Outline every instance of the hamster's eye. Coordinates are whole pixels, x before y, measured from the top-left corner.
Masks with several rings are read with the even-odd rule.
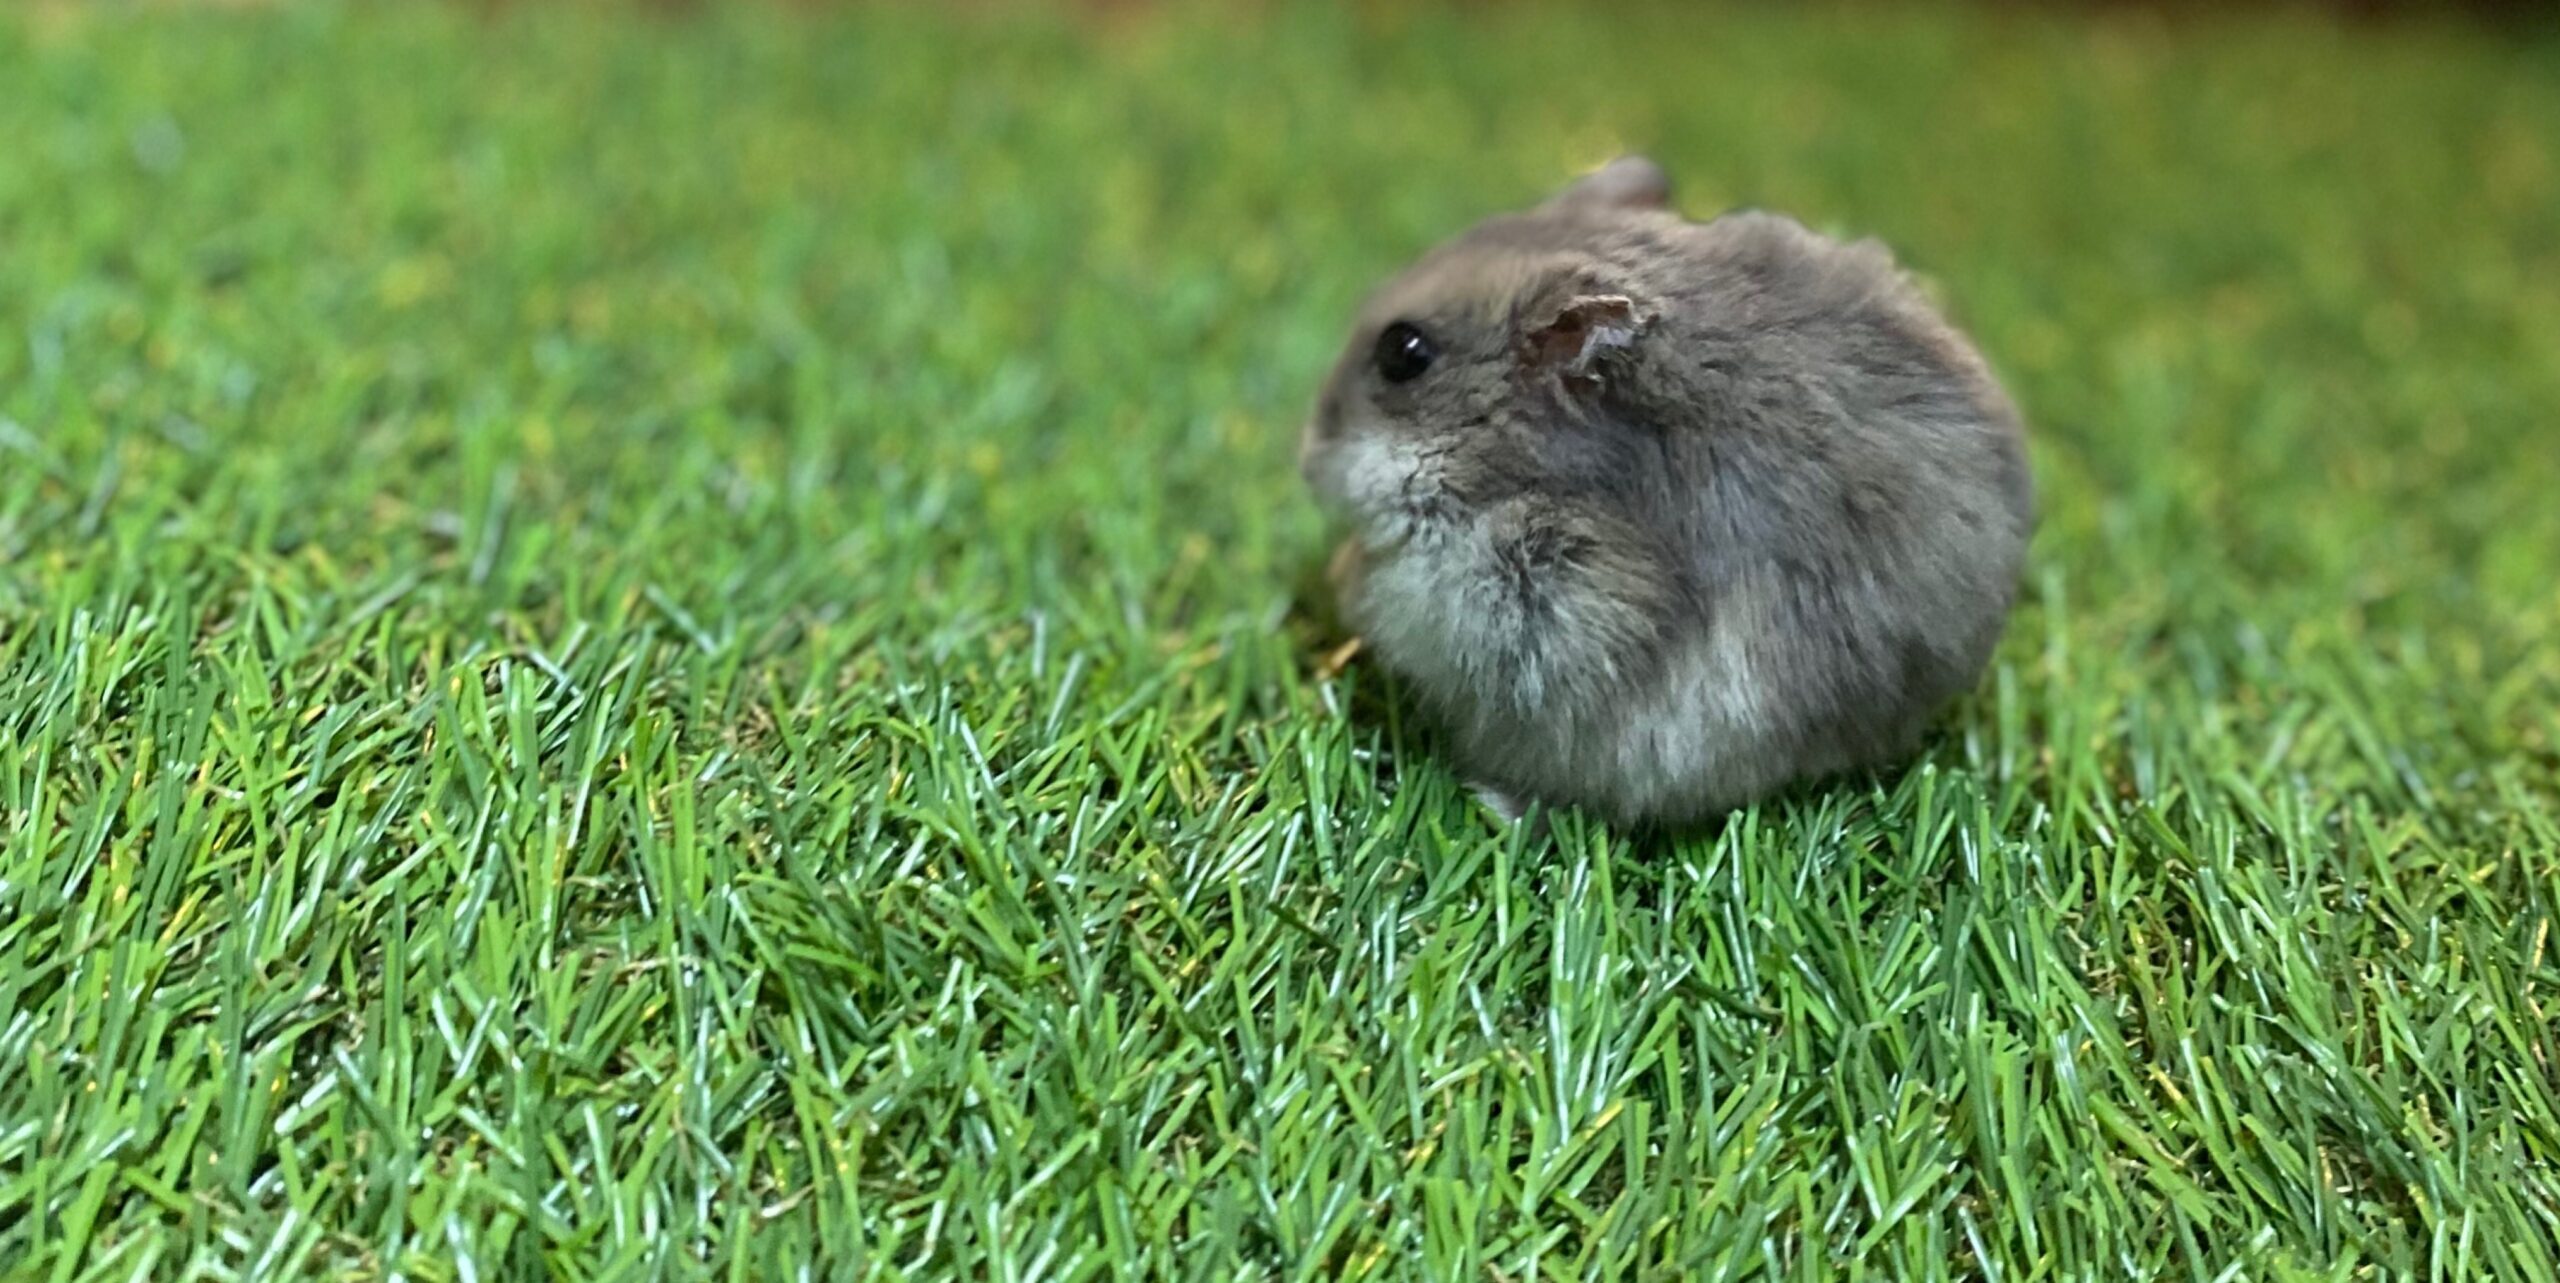
[[[1378,337],[1373,355],[1373,361],[1381,376],[1391,383],[1408,382],[1426,372],[1438,354],[1436,347],[1428,337],[1410,323],[1399,321],[1387,326]]]

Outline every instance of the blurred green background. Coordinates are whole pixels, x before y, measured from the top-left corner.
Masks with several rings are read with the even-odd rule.
[[[2560,896],[2560,37],[2524,19],[2056,8],[1282,5],[24,7],[0,16],[0,1278],[1456,1278],[2507,1279],[2560,1276],[2552,918]],[[1627,148],[1664,160],[1693,215],[1750,203],[1893,244],[1973,332],[2027,410],[2045,513],[2025,600],[1994,670],[1911,771],[1799,791],[1681,841],[1640,841],[1570,818],[1538,837],[1488,823],[1373,668],[1317,680],[1327,629],[1303,593],[1326,537],[1292,470],[1295,431],[1360,293],[1431,242]]]

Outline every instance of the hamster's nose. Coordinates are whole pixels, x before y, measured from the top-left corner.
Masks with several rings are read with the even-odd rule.
[[[1318,483],[1317,463],[1323,447],[1338,434],[1341,420],[1339,395],[1336,389],[1328,387],[1320,397],[1313,411],[1302,426],[1300,433],[1299,468],[1303,479],[1313,486]]]

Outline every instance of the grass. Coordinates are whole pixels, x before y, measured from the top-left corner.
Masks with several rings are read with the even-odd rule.
[[[1370,10],[1104,12],[301,8],[216,13],[32,7],[0,18],[0,1256],[7,1280],[333,1278],[2514,1280],[2560,1278],[2560,439],[2560,42],[2450,26],[1893,11]],[[1326,628],[1302,600],[1326,539],[1292,472],[1293,432],[1359,292],[1429,241],[1625,144],[1668,160],[1694,213],[1754,202],[1890,241],[1940,286],[2029,407],[2046,513],[2026,597],[1994,671],[1908,772],[1801,791],[1684,841],[1640,843],[1570,817],[1534,841],[1481,816],[1374,669],[1315,679]]]

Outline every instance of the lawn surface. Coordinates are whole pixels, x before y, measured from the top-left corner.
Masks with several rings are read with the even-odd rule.
[[[176,14],[41,5],[0,20],[0,1276],[11,1279],[870,1277],[889,1279],[2560,1279],[2560,75],[2560,43],[2451,27],[1803,14],[1152,12],[1003,19],[970,6],[857,13],[335,10]],[[2026,596],[1993,672],[1910,772],[1803,791],[1682,842],[1638,842],[1571,819],[1533,841],[1480,815],[1374,669],[1314,677],[1327,627],[1302,602],[1326,538],[1292,471],[1294,430],[1359,292],[1426,243],[1626,144],[1667,160],[1693,213],[1758,203],[1898,245],[1976,332],[2032,416],[2045,513]]]

